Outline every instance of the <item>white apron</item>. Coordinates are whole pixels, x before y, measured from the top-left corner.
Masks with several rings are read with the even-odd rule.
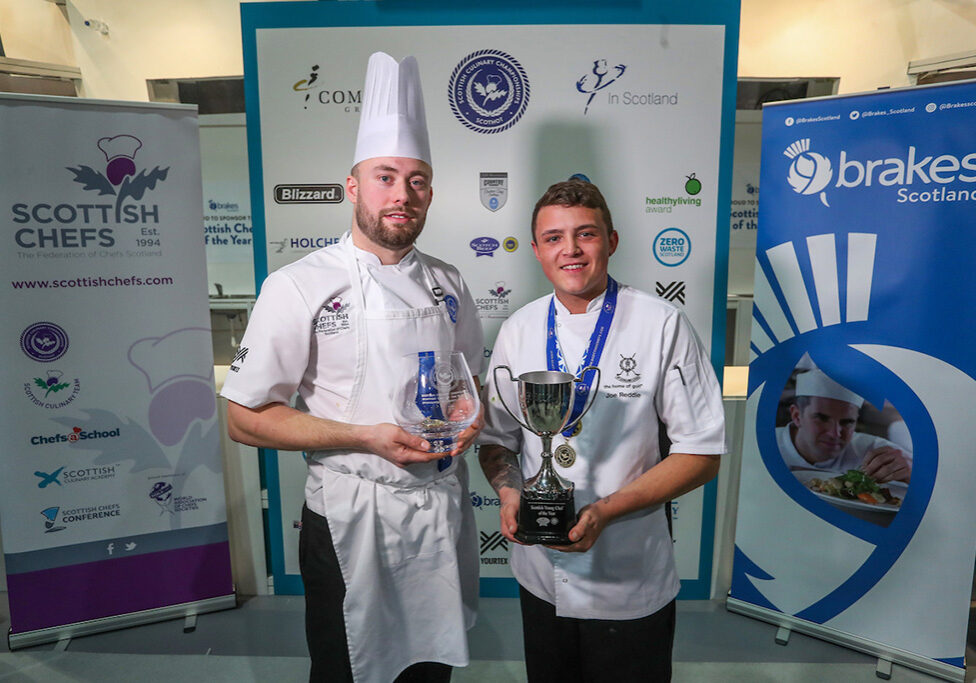
[[[348,453],[325,455],[322,490],[324,506],[346,588],[343,608],[353,677],[357,683],[390,683],[406,666],[423,661],[436,661],[455,666],[468,665],[466,630],[473,625],[478,591],[477,540],[464,460],[457,457],[448,469],[438,472],[436,461],[400,468],[374,454]],[[455,330],[430,269],[421,262],[432,305],[426,308],[367,311],[353,244],[348,238],[344,252],[357,307],[352,314],[357,351],[355,379],[344,421],[360,424],[394,422],[391,378],[397,361],[407,353],[453,348]]]

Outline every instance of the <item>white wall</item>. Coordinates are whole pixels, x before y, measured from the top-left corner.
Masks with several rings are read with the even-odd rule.
[[[840,77],[840,94],[872,90],[885,86],[896,87],[912,85],[906,70],[909,61],[946,55],[976,49],[976,3],[957,0],[811,0],[804,2],[785,2],[781,0],[742,0],[739,58],[739,77]]]
[[[0,0],[0,38],[8,58],[36,61],[71,66],[75,65],[71,33],[63,10],[53,3],[36,0]]]
[[[76,65],[82,69],[82,96],[103,99],[148,100],[145,79],[241,75],[242,70],[239,0],[141,0],[132,3],[115,0],[67,0],[68,27],[58,6],[42,0],[0,0],[0,34],[9,57]],[[740,77],[839,76],[841,94],[911,84],[905,69],[909,61],[976,49],[976,2],[955,0],[811,0],[803,3],[778,0],[742,0],[739,58]],[[86,18],[105,22],[110,29],[107,36],[83,25]]]

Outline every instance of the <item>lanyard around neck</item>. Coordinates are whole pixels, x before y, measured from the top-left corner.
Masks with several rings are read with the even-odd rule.
[[[597,321],[589,340],[588,346],[574,375],[578,378],[582,369],[590,365],[598,366],[615,312],[619,287],[617,282],[609,274],[605,298]],[[556,333],[555,320],[556,315],[555,294],[550,301],[547,323],[547,370],[569,372],[561,352]],[[573,423],[583,411],[595,373],[587,373],[587,379],[576,383],[577,396],[574,400],[572,413],[569,423]],[[572,435],[573,430],[567,430],[562,433],[568,437]]]

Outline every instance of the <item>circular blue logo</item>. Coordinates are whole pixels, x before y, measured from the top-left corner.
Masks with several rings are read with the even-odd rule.
[[[691,240],[685,232],[677,228],[672,227],[661,231],[655,238],[653,244],[653,254],[657,261],[666,267],[675,267],[685,262],[690,254],[691,250]]]
[[[68,349],[68,337],[64,329],[54,323],[46,322],[38,322],[27,327],[22,333],[20,339],[20,344],[24,353],[35,360],[42,362],[52,362],[62,357]]]
[[[528,103],[530,91],[527,75],[519,62],[511,56],[498,50],[480,50],[465,57],[455,68],[450,77],[448,97],[451,108],[458,120],[467,127],[479,133],[491,134],[503,131],[514,125],[524,113]]]

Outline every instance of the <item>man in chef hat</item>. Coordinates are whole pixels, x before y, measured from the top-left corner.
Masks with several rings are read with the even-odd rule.
[[[483,334],[471,294],[455,268],[414,248],[432,197],[431,158],[417,61],[410,56],[399,62],[382,52],[369,58],[353,168],[346,182],[347,195],[355,207],[351,228],[339,241],[271,274],[262,286],[236,361],[224,385],[231,438],[251,445],[307,453],[308,469],[299,553],[306,598],[306,633],[312,662],[311,681],[449,681],[452,667],[469,663],[465,630],[473,625],[478,591],[477,541],[464,461],[456,457],[468,447],[482,424],[480,419],[458,437],[450,454],[430,452],[430,443],[394,425],[393,396],[397,366],[405,355],[428,351],[461,351],[475,376],[483,369]],[[302,410],[291,407],[291,398],[297,390]]]
[[[839,384],[819,369],[815,368],[796,375],[796,401],[790,408],[790,423],[777,429],[777,441],[784,460],[791,469],[819,469],[841,473],[857,468],[880,482],[897,481],[910,482],[912,457],[894,443],[880,437],[855,431],[860,409],[864,401],[862,397]]]

